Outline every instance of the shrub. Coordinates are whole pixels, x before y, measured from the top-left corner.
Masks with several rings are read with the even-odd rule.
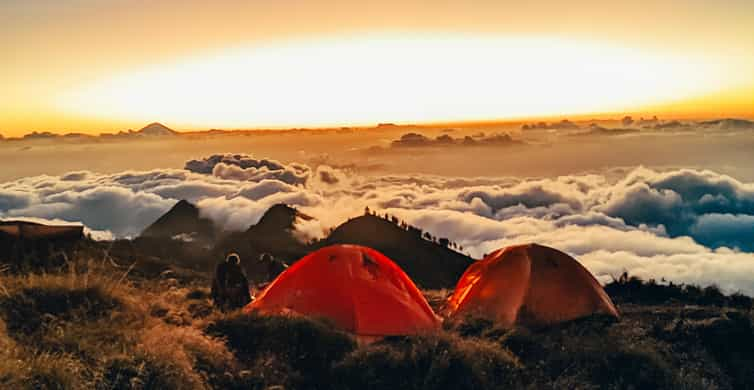
[[[199,388],[204,383],[217,383],[222,382],[225,374],[234,368],[234,358],[223,342],[207,336],[197,329],[192,327],[176,327],[165,324],[160,324],[144,331],[138,349],[151,361],[159,363],[161,374],[172,373],[163,377],[172,377],[173,388]]]
[[[721,291],[718,286],[714,285],[710,285],[703,289],[703,297],[700,302],[701,304],[722,306],[726,304],[728,300],[726,296]]]
[[[736,308],[747,310],[752,310],[753,302],[752,298],[738,292],[737,292],[730,295],[730,306]]]
[[[728,312],[726,316],[691,328],[691,332],[696,333],[704,346],[715,358],[730,376],[735,388],[751,388],[754,384],[754,325],[751,318],[744,314],[736,312]]]
[[[301,317],[248,315],[238,312],[225,315],[221,315],[211,320],[206,328],[208,334],[225,339],[229,348],[237,354],[241,360],[260,363],[272,356],[276,367],[290,367],[293,376],[300,376],[302,381],[293,387],[302,388],[318,387],[331,381],[330,373],[333,363],[340,360],[355,348],[355,343],[349,335],[337,330],[330,324],[323,321]],[[260,371],[259,367],[253,365]]]
[[[12,349],[0,353],[0,387],[11,389],[75,389],[92,387],[92,373],[87,367],[74,357],[68,354],[47,352],[28,354],[18,349]]]
[[[447,328],[455,331],[462,336],[467,337],[480,337],[495,326],[494,322],[489,319],[481,317],[475,317],[469,316],[464,318],[460,321],[455,323],[448,321],[443,325],[447,324]]]
[[[88,367],[76,358],[65,354],[41,353],[25,360],[25,364],[27,364],[28,374],[25,387],[36,389],[74,389],[85,388],[91,386],[91,381],[86,379],[91,378],[91,373]]]
[[[603,338],[575,338],[571,341],[562,340],[560,347],[556,344],[550,346],[544,351],[548,356],[545,361],[544,374],[557,383],[565,377],[574,376],[579,383],[588,382],[600,388],[615,389],[641,389],[645,388],[660,389],[672,389],[677,387],[677,378],[670,366],[657,350],[646,345],[624,345],[619,342],[609,342]]]
[[[33,286],[35,287],[24,288],[12,295],[0,300],[0,308],[3,312],[10,332],[18,332],[28,335],[38,331],[43,324],[54,318],[69,320],[77,316],[89,320],[93,320],[103,317],[120,304],[117,299],[108,294],[99,286],[66,288],[62,286]]]
[[[98,384],[98,389],[136,389],[147,388],[157,384],[158,380],[155,379],[155,374],[153,365],[146,359],[142,356],[130,356],[120,355],[112,357],[105,362],[102,375]]]
[[[333,387],[343,389],[433,389],[437,388],[464,389],[520,387],[523,381],[516,358],[506,350],[494,343],[479,339],[467,339],[445,332],[438,333],[411,337],[393,337],[356,350],[335,366]]]
[[[442,328],[456,333],[464,337],[479,337],[491,340],[497,340],[509,333],[510,329],[501,326],[494,321],[486,318],[474,316],[466,316],[459,320],[445,321]]]
[[[633,346],[604,350],[590,351],[590,355],[583,358],[591,360],[589,370],[595,384],[603,388],[636,389],[648,388],[661,389],[677,389],[675,376],[666,361],[654,349],[641,346]]]
[[[534,356],[542,356],[546,353],[543,348],[541,339],[539,339],[530,331],[524,328],[515,328],[508,332],[501,340],[501,345],[509,350],[525,362],[532,361]]]
[[[695,285],[675,284],[671,282],[663,285],[652,279],[645,281],[635,276],[630,276],[625,271],[620,277],[605,285],[605,290],[616,302],[629,302],[637,304],[656,305],[668,303],[674,301],[688,304],[703,305],[726,306],[748,309],[752,308],[752,299],[737,292],[727,297],[716,284],[702,288]]]
[[[627,328],[610,317],[602,316],[592,316],[545,328],[531,329],[519,327],[512,329],[499,339],[500,344],[516,354],[525,368],[534,388],[556,388],[591,387],[609,389],[667,389],[676,388],[679,383],[675,368],[669,363],[653,340],[645,339],[646,342],[631,341],[625,337]]]

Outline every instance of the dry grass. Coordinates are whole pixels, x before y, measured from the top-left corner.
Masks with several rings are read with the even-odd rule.
[[[214,376],[233,370],[235,365],[234,357],[225,346],[223,342],[208,336],[196,328],[187,326],[177,327],[166,324],[161,324],[146,330],[143,334],[137,349],[154,362],[170,362],[170,365],[164,365],[160,368],[171,376],[177,388],[203,388],[210,383],[216,383],[224,379]]]
[[[222,342],[208,336],[192,325],[194,321],[188,307],[201,301],[186,299],[188,289],[179,287],[175,281],[167,278],[142,283],[137,287],[127,276],[128,271],[99,262],[85,261],[68,266],[66,271],[1,276],[0,283],[3,287],[0,297],[0,316],[3,320],[0,337],[3,353],[0,368],[0,387],[10,386],[20,388],[174,388],[197,389],[211,388],[236,362]]]
[[[617,322],[595,317],[545,329],[504,329],[487,320],[470,318],[456,323],[448,322],[440,332],[410,337],[393,337],[367,345],[358,345],[352,337],[323,320],[285,317],[266,317],[214,311],[208,298],[207,279],[195,279],[179,272],[159,272],[145,278],[144,273],[108,263],[81,259],[60,271],[29,274],[0,274],[0,388],[28,389],[210,389],[267,389],[273,387],[304,389],[395,389],[600,388],[611,389],[666,388],[754,388],[754,356],[749,347],[754,341],[754,327],[751,314],[730,302],[745,302],[739,297],[720,297],[713,291],[685,287],[681,290],[639,285],[637,281],[614,287],[622,289],[624,319]],[[683,303],[663,304],[669,294],[677,301],[679,293],[690,293],[692,298],[726,303],[722,305],[690,306]],[[434,307],[441,306],[449,291],[437,290],[427,294]],[[651,304],[625,302],[638,297],[648,298]]]

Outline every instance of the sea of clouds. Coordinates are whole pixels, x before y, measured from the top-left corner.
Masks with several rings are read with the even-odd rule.
[[[577,257],[604,282],[624,271],[646,278],[663,278],[679,282],[720,285],[725,290],[754,294],[754,183],[744,183],[716,172],[686,169],[660,171],[644,168],[614,169],[598,174],[571,175],[552,178],[404,176],[365,176],[323,165],[313,166],[229,154],[188,161],[184,168],[102,174],[85,171],[72,172],[61,176],[33,176],[0,184],[0,218],[31,218],[80,222],[98,237],[133,237],[181,199],[196,203],[203,214],[230,231],[244,229],[258,221],[267,209],[278,202],[294,205],[317,219],[301,223],[299,230],[308,237],[322,237],[331,228],[363,212],[365,207],[394,215],[433,234],[456,241],[472,256],[479,257],[497,248],[517,243],[535,242],[556,247]]]

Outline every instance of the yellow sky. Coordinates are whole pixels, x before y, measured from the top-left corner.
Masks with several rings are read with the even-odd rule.
[[[311,126],[389,122],[495,119],[627,111],[668,113],[684,116],[753,116],[754,107],[754,2],[746,0],[703,1],[687,0],[613,2],[593,1],[392,1],[372,2],[318,1],[218,1],[32,0],[6,0],[0,3],[0,134],[14,136],[34,130],[99,132],[135,128],[152,121],[161,121],[178,128]]]

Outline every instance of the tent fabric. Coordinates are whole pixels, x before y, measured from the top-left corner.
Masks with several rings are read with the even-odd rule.
[[[608,295],[590,272],[571,256],[552,248],[535,244],[508,247],[494,252],[470,266],[459,281],[445,308],[447,316],[472,315],[493,319],[505,326],[512,326],[516,324],[540,326],[571,320],[597,313],[602,313],[618,318],[619,314]]]
[[[326,318],[342,329],[365,337],[413,334],[438,329],[440,322],[422,294],[411,280],[394,262],[374,249],[353,245],[334,245],[317,250],[300,259],[282,273],[261,293],[257,299],[245,307],[244,311],[266,314],[294,314]]]

